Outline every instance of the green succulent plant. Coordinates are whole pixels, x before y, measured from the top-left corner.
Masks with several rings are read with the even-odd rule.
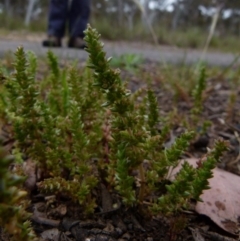
[[[169,131],[169,126],[161,122],[158,103],[153,91],[149,89],[145,92],[141,91],[132,94],[120,77],[120,70],[111,68],[111,58],[107,58],[100,40],[100,36],[96,30],[88,26],[85,39],[87,46],[86,50],[89,54],[88,67],[81,71],[75,66],[60,68],[58,60],[52,52],[48,52],[49,75],[40,81],[36,80],[37,66],[36,57],[31,53],[27,55],[21,47],[16,50],[15,72],[7,77],[5,85],[7,100],[3,103],[5,107],[4,112],[13,126],[18,148],[33,160],[45,172],[45,178],[37,185],[40,191],[68,196],[75,202],[81,205],[87,214],[93,212],[96,205],[94,190],[98,188],[99,183],[107,183],[110,190],[116,192],[125,206],[142,205],[146,197],[159,195],[153,199],[150,210],[154,213],[160,212],[169,213],[177,211],[188,204],[190,199],[194,198],[198,200],[203,190],[208,188],[208,180],[211,176],[212,171],[221,154],[226,149],[224,141],[218,141],[202,167],[195,169],[188,164],[184,164],[175,181],[170,184],[165,184],[170,169],[176,167],[195,134],[191,131],[187,131],[177,138],[170,148],[164,148],[163,144]],[[203,71],[201,80],[194,93],[195,105],[198,109],[201,101],[201,91],[203,87]],[[137,96],[143,96],[142,101],[137,101]],[[159,193],[163,186],[165,192]],[[161,123],[161,132],[158,128]]]

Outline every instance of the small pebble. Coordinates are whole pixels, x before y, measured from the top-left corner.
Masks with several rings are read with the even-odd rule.
[[[128,230],[132,230],[133,228],[133,224],[129,224],[128,226]]]
[[[131,235],[129,233],[125,233],[122,237],[122,238],[124,241],[129,240],[131,239]]]
[[[148,241],[153,241],[153,238],[152,237],[148,237],[147,240]]]
[[[123,230],[119,228],[115,228],[115,230],[118,236],[121,236],[123,234]]]

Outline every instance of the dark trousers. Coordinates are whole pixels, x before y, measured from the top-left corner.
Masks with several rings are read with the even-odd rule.
[[[86,29],[90,14],[90,0],[72,0],[69,7],[69,0],[50,0],[50,6],[48,24],[48,34],[54,36],[61,38],[64,36],[65,30],[66,25],[68,24],[69,35],[72,37],[84,37],[83,31]]]

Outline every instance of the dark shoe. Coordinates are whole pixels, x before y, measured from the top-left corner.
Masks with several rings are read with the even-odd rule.
[[[76,38],[70,38],[68,43],[68,47],[70,48],[74,48],[83,49],[86,47],[86,43],[83,39],[79,37],[74,37]]]
[[[43,47],[61,47],[61,39],[54,36],[49,36],[48,39],[44,40],[42,43]]]

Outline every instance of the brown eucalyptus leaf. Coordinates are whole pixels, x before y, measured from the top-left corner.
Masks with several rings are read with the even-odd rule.
[[[202,202],[197,202],[195,209],[200,214],[206,215],[212,220],[220,227],[229,233],[236,234],[238,230],[238,226],[240,222],[240,176],[231,173],[218,168],[213,169],[213,178],[209,179],[209,183],[210,189],[204,191],[200,197],[202,200]],[[181,161],[179,165],[173,170],[171,172],[170,180],[174,180],[174,175],[180,171],[181,165],[184,161]],[[198,159],[192,158],[185,160],[190,164],[195,167],[197,166]]]

